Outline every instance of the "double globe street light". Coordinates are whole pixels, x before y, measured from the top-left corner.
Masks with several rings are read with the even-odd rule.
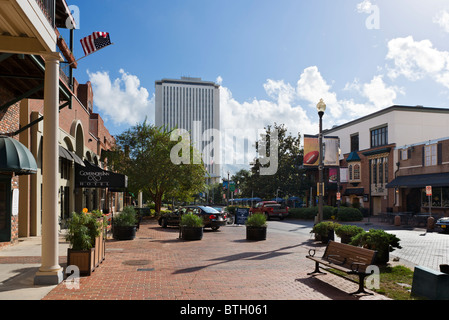
[[[317,105],[317,109],[319,117],[319,164],[318,168],[319,172],[319,186],[317,190],[319,198],[318,207],[318,212],[317,223],[323,221],[323,203],[324,185],[324,181],[323,172],[324,168],[323,161],[323,146],[322,123],[322,118],[326,109],[326,105],[322,98]]]

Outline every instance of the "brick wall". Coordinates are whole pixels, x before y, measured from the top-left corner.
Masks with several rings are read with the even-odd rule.
[[[19,127],[20,103],[16,103],[7,109],[0,112],[0,133],[11,133],[17,131]],[[18,216],[11,216],[11,242],[0,243],[0,247],[2,247],[18,241]],[[16,176],[12,178],[11,185],[12,189],[19,189],[19,178]],[[5,100],[0,98],[0,101]],[[18,137],[13,137],[18,140]]]

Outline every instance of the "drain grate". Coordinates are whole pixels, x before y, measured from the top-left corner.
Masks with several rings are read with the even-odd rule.
[[[128,261],[123,261],[122,264],[126,265],[137,266],[141,266],[148,265],[150,262],[150,260],[126,260]]]

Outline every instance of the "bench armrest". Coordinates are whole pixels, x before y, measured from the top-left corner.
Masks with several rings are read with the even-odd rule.
[[[309,249],[309,253],[308,251],[309,255],[309,256],[314,257],[316,253],[315,249]]]
[[[365,266],[367,265],[362,263],[356,262],[352,262],[351,267],[351,271],[353,272],[357,272],[358,274],[360,266]]]

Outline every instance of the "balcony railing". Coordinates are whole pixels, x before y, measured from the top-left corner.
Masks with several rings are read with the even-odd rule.
[[[56,12],[55,14],[56,7],[55,0],[36,0],[36,1],[44,14],[53,28],[55,27],[55,20]]]

